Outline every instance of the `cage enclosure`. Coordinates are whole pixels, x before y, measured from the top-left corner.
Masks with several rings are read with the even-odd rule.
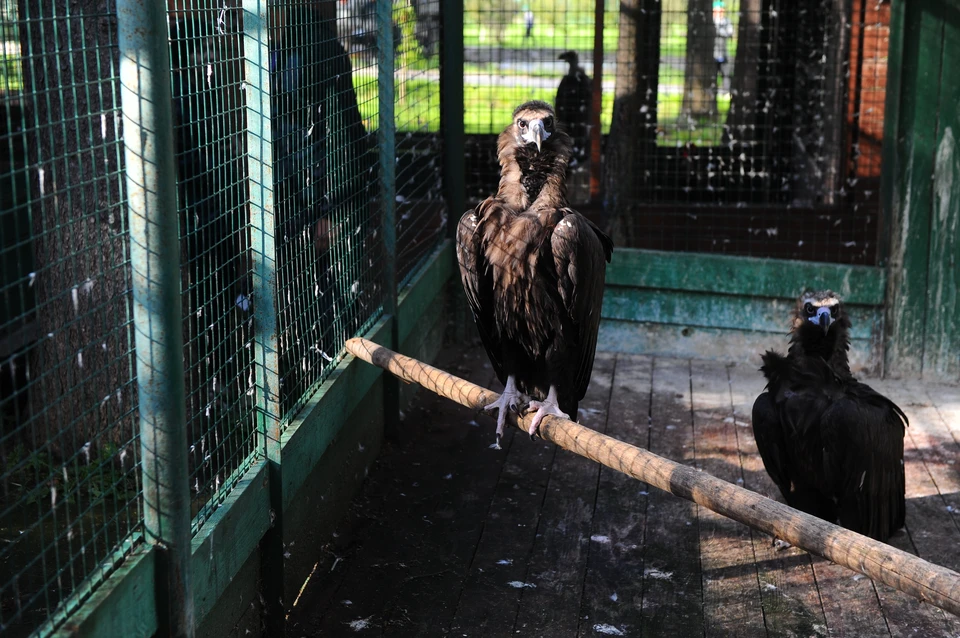
[[[498,189],[497,139],[518,104],[535,98],[550,102],[574,143],[566,184],[570,204],[612,234],[617,247],[606,278],[599,341],[601,378],[612,388],[617,356],[676,357],[709,363],[667,366],[662,388],[631,358],[630,373],[669,396],[712,365],[757,365],[759,351],[785,345],[789,311],[806,288],[831,288],[843,297],[853,322],[851,356],[857,372],[955,382],[960,380],[960,288],[956,143],[957,89],[946,69],[960,57],[960,13],[948,2],[841,0],[169,0],[0,0],[0,462],[0,631],[9,636],[57,634],[146,636],[195,625],[200,636],[245,630],[277,636],[324,544],[413,394],[345,352],[345,340],[360,335],[425,361],[437,359],[445,338],[460,347],[471,339],[455,265],[453,231],[461,215]]]

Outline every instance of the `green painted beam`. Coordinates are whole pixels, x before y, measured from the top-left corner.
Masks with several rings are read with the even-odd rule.
[[[840,294],[848,304],[881,306],[884,302],[885,272],[880,268],[860,266],[696,253],[682,253],[619,248],[614,251],[612,262],[607,269],[606,285],[698,292],[705,292],[787,299],[796,299],[806,288],[831,289]]]
[[[188,468],[183,331],[178,210],[177,167],[174,155],[174,132],[166,5],[145,0],[118,0],[116,7],[122,116],[126,205],[129,233],[129,269],[135,341],[137,415],[139,436],[142,521],[145,543],[154,546],[157,578],[154,601],[160,633],[175,638],[193,638],[195,626],[190,577],[190,497]]]
[[[598,339],[598,350],[623,353],[697,359],[706,359],[755,365],[758,370],[761,364],[760,355],[769,348],[784,352],[788,345],[787,336],[749,330],[740,330],[725,328],[705,328],[666,324],[651,324],[605,319],[601,321]],[[870,340],[854,339],[851,344],[850,360],[852,369],[858,373],[876,371],[875,351],[877,342]]]
[[[249,469],[220,506],[210,517],[192,541],[191,560],[194,604],[198,626],[214,606],[271,526],[271,511],[268,464],[266,460],[260,460]]]
[[[786,335],[790,328],[790,317],[796,303],[791,299],[775,299],[679,291],[664,292],[657,290],[609,286],[605,289],[602,313],[603,319],[709,328],[729,329]],[[853,324],[851,336],[856,339],[873,339],[878,333],[883,318],[880,308],[848,305],[847,310]]]
[[[261,611],[265,634],[284,635],[286,611],[270,593],[283,589],[284,581],[284,557],[281,502],[282,498],[281,432],[280,373],[278,310],[277,226],[271,98],[269,25],[270,11],[268,0],[243,0],[243,49],[247,128],[247,161],[253,294],[255,383],[256,391],[256,425],[261,452],[266,456],[273,494],[270,506],[276,512],[276,523],[262,539],[260,558],[261,579],[259,585],[265,603]],[[207,583],[196,590],[209,609],[216,600],[207,598],[207,590],[218,595],[224,588]],[[228,569],[231,578],[243,564],[242,560]],[[202,573],[203,579],[218,578],[217,574]]]
[[[933,0],[917,0],[893,12],[892,41],[902,40],[902,55],[900,67],[899,121],[895,143],[897,160],[893,177],[893,196],[886,318],[885,373],[897,376],[913,376],[922,373],[925,340],[930,232],[933,189],[934,161],[937,150],[937,125],[942,65],[943,33],[942,23],[931,10],[937,3]]]
[[[960,85],[950,73],[941,74],[939,121],[932,187],[933,193],[927,292],[923,375],[941,379],[960,380],[960,282],[960,154],[957,150],[957,141],[960,136]],[[960,65],[960,24],[944,19],[943,34],[942,63],[943,69],[956,68]]]
[[[141,543],[137,551],[126,559],[122,565],[86,600],[80,610],[72,617],[53,635],[59,638],[82,636],[113,636],[136,637],[153,636],[158,630],[158,620],[154,589],[156,574],[156,554],[154,550]]]

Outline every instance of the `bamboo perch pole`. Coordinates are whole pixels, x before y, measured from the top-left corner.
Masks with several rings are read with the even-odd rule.
[[[564,419],[548,417],[541,423],[539,432],[543,439],[575,453],[783,540],[918,598],[960,617],[960,574],[870,538],[827,522],[692,468],[677,463]],[[409,357],[402,355],[362,338],[347,340],[346,349],[355,356],[386,370],[405,381],[416,383],[430,391],[477,411],[499,398],[498,394]],[[519,419],[511,413],[507,420],[523,430],[532,414]]]

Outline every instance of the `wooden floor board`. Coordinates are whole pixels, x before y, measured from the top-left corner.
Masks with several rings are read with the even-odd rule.
[[[483,529],[483,522],[502,467],[504,453],[488,448],[495,439],[495,424],[494,419],[461,411],[461,422],[448,424],[458,435],[458,441],[444,454],[438,454],[433,445],[427,448],[421,475],[432,480],[420,482],[418,487],[426,489],[428,483],[435,485],[438,493],[432,509],[422,517],[423,524],[419,553],[431,560],[425,569],[408,573],[403,585],[385,603],[385,635],[424,635],[449,626],[455,612],[467,570]],[[484,378],[492,389],[498,386],[492,370],[482,357],[481,364],[475,371],[468,368],[464,371],[471,380]],[[504,449],[510,449],[513,434],[502,442]],[[417,417],[412,413],[405,421]]]
[[[517,614],[522,588],[536,586],[524,580],[527,560],[532,549],[548,479],[557,449],[538,439],[532,440],[521,432],[513,430],[513,438],[493,498],[451,627],[451,632],[456,635],[468,632],[493,635],[511,634]]]
[[[647,495],[647,486],[605,467],[600,470],[595,511],[590,529],[587,566],[580,607],[579,636],[597,636],[601,629],[613,635],[638,636],[642,625],[643,543]],[[650,358],[619,354],[614,377],[607,424],[607,434],[636,445],[647,447],[652,363]]]
[[[779,550],[773,546],[771,537],[754,530],[752,541],[767,628],[771,636],[789,635],[798,631],[800,635],[825,636],[828,632],[828,626],[814,568],[809,555],[804,551],[794,548]],[[752,404],[764,387],[764,379],[754,366],[736,365],[726,367],[731,408],[730,415],[724,419],[725,431],[739,451],[743,486],[773,499],[781,500],[779,492],[763,468],[752,432],[751,421]]]
[[[386,444],[348,515],[337,527],[290,617],[291,635],[599,636],[843,636],[871,638],[960,636],[960,619],[799,549],[775,551],[769,537],[611,470],[511,430],[501,451],[491,450],[495,421],[430,395],[422,395],[404,416],[404,441]],[[764,470],[752,433],[750,410],[765,382],[754,366],[603,353],[597,357],[592,386],[582,404],[582,424],[781,501],[782,497]],[[927,383],[866,380],[904,407],[912,421],[906,437],[907,530],[891,538],[891,545],[957,570],[960,562],[960,387]],[[440,367],[498,390],[485,352],[475,346],[443,352]]]
[[[586,570],[591,526],[596,502],[599,466],[585,458],[565,451],[558,451],[553,463],[533,548],[528,559],[526,576],[521,580],[535,586],[522,589],[515,630],[519,635],[553,637],[576,636],[583,583]],[[607,428],[608,410],[616,361],[616,355],[601,353],[597,356],[588,393],[580,405],[580,424],[602,432]]]
[[[953,517],[939,491],[934,476],[941,473],[933,470],[933,457],[938,455],[936,437],[931,433],[939,415],[918,396],[908,391],[906,385],[900,382],[886,382],[870,380],[869,384],[899,404],[910,420],[911,426],[907,428],[904,444],[906,487],[906,536],[902,533],[893,537],[891,544],[921,557],[954,569],[960,568],[960,533]],[[887,618],[894,635],[907,635],[917,627],[922,628],[926,636],[954,636],[960,633],[960,619],[929,605],[919,603],[907,596],[886,587],[878,586],[882,603],[888,611]]]
[[[704,508],[699,508],[704,590],[704,603],[708,636],[768,636],[753,544],[753,533],[750,528],[714,513]],[[726,365],[716,362],[694,362],[692,366],[693,415],[699,469],[730,482],[742,484],[743,480]]]
[[[696,505],[654,488],[648,496],[647,521],[644,543],[643,636],[697,636],[703,634],[703,597],[700,558],[700,544]],[[659,358],[654,361],[654,374],[649,448],[652,452],[678,462],[694,466],[696,459],[690,397],[689,362],[685,360]]]

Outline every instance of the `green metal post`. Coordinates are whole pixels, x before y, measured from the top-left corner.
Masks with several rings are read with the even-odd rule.
[[[465,187],[464,64],[464,35],[463,0],[441,0],[441,27],[440,50],[441,59],[440,80],[441,106],[441,124],[443,159],[443,185],[449,220],[448,235],[455,239],[459,220],[466,208]],[[454,337],[461,342],[469,338],[472,321],[463,295],[456,292],[452,298],[452,309],[454,316]]]
[[[173,145],[172,102],[165,4],[143,0],[117,0],[120,58],[120,77],[131,254],[142,467],[145,539],[157,551],[156,590],[159,635],[179,637],[194,635],[194,617],[190,570],[190,502],[188,482],[183,343],[182,339],[177,200],[177,181]]]
[[[603,63],[604,59],[604,0],[595,0],[594,20],[595,26],[593,60],[594,62],[592,88],[590,150],[590,173],[589,190],[591,203],[597,205],[601,204],[601,182],[602,178],[601,167],[602,150],[601,127]]]
[[[443,149],[443,168],[444,192],[450,215],[450,236],[455,237],[457,222],[465,210],[465,159],[464,155],[465,141],[464,118],[464,33],[463,0],[443,0],[441,7],[442,24],[440,89],[441,93],[441,125]]]
[[[395,209],[396,194],[395,111],[395,59],[392,12],[393,0],[377,0],[377,27],[379,118],[378,134],[379,158],[379,187],[384,257],[383,267],[384,311],[391,319],[391,343],[399,350],[397,270],[396,259],[397,255]],[[384,375],[384,407],[385,429],[389,436],[395,436],[399,424],[399,381],[389,375]]]
[[[266,636],[282,636],[285,629],[285,611],[282,599],[284,589],[281,436],[281,419],[277,303],[277,276],[271,112],[270,61],[267,0],[243,0],[245,75],[246,84],[248,165],[253,266],[253,290],[255,369],[257,394],[257,420],[258,432],[268,464],[272,525],[260,543],[261,567],[261,599],[264,605],[263,617]]]

